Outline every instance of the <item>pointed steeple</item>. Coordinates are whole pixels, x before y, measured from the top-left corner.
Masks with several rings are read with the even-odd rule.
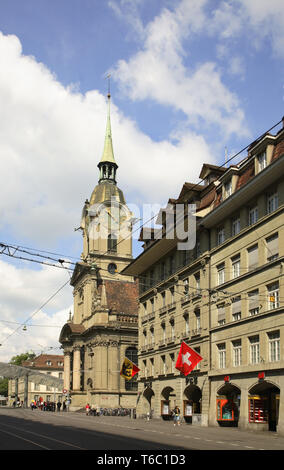
[[[113,149],[111,128],[110,113],[110,100],[111,96],[109,91],[107,96],[108,100],[107,121],[104,147],[102,157],[98,165],[99,171],[100,169],[99,183],[106,181],[116,184],[116,171],[118,167],[115,161],[114,156]]]

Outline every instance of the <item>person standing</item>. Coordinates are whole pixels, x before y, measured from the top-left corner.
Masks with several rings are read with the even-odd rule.
[[[88,402],[85,408],[86,412],[86,415],[89,415],[90,410],[90,406]]]
[[[176,426],[176,423],[179,427],[181,419],[180,418],[180,410],[178,406],[176,406],[173,411],[174,426]]]

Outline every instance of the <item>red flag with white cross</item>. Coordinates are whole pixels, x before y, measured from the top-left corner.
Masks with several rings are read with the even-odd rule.
[[[181,346],[175,367],[185,376],[189,374],[203,358],[195,351],[191,348],[184,342],[183,343],[182,341]]]

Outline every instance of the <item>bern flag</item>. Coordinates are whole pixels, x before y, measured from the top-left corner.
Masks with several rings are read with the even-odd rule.
[[[189,374],[203,358],[196,352],[192,349],[184,342],[182,342],[181,346],[175,367],[185,376]]]
[[[127,358],[125,358],[121,368],[120,375],[124,377],[127,380],[131,380],[133,376],[135,376],[140,370],[134,363]]]

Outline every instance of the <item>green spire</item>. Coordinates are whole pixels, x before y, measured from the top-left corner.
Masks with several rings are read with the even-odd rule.
[[[110,92],[107,93],[108,101],[107,122],[105,138],[104,147],[102,157],[98,165],[100,172],[99,182],[104,181],[108,181],[116,184],[115,176],[116,178],[116,170],[118,167],[115,161],[114,156],[113,149],[111,128],[110,113],[110,96],[111,98]]]
[[[105,162],[116,163],[114,157],[112,139],[111,127],[110,114],[110,93],[108,93],[108,103],[107,122],[105,138],[103,154],[101,159],[100,162]]]

